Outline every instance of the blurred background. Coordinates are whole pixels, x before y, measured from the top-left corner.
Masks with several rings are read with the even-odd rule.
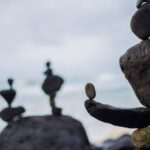
[[[12,0],[0,0],[0,89],[8,88],[6,81],[9,76],[15,79],[14,87],[17,91],[17,96],[13,106],[23,105],[27,110],[25,115],[40,115],[49,114],[50,110],[48,98],[41,89],[41,85],[45,77],[44,77],[43,73],[47,67],[44,66],[46,61],[51,61],[54,74],[60,75],[65,79],[65,83],[62,89],[58,94],[56,100],[57,105],[63,108],[63,114],[71,115],[82,122],[86,129],[90,140],[94,143],[100,142],[109,137],[114,137],[126,132],[130,132],[130,130],[109,125],[98,121],[90,116],[86,111],[84,107],[84,102],[87,98],[84,91],[84,87],[87,82],[91,82],[95,84],[97,91],[96,101],[104,103],[124,107],[135,107],[140,105],[134,93],[119,67],[119,57],[124,54],[126,50],[141,41],[131,32],[130,25],[130,21],[132,16],[136,10],[136,0],[70,0]],[[7,106],[4,100],[0,97],[0,109],[1,109]],[[7,125],[0,119],[0,131]]]

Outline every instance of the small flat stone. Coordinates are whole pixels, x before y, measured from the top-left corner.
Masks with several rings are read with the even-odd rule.
[[[93,84],[92,83],[88,83],[87,85],[86,83],[85,90],[86,94],[88,98],[92,100],[93,99],[95,98],[96,94],[95,88]]]
[[[148,3],[145,4],[138,10],[137,11],[133,16],[131,20],[131,28],[134,34],[139,38],[143,40],[147,40],[150,36],[150,4]]]

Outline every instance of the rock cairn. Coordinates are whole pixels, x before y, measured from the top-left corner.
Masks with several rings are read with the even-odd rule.
[[[61,113],[62,109],[57,107],[56,108],[55,100],[56,94],[60,89],[62,85],[64,82],[64,81],[60,76],[54,75],[52,69],[50,67],[50,62],[47,62],[46,64],[47,70],[43,73],[47,76],[46,77],[42,85],[42,88],[45,93],[49,96],[50,105],[52,109],[52,114],[57,116],[61,115]]]
[[[150,122],[150,67],[150,38],[149,40],[150,34],[150,0],[138,0],[137,5],[138,10],[133,16],[131,22],[131,28],[133,32],[136,36],[142,40],[140,43],[134,46],[127,51],[120,59],[120,66],[122,71],[132,87],[139,101],[144,107],[136,108],[119,108],[97,102],[93,100],[96,94],[95,88],[91,83],[86,85],[86,93],[89,99],[85,102],[85,106],[87,110],[92,116],[101,121],[112,124],[118,126],[130,128],[139,128],[132,134],[132,141],[136,149],[141,150],[150,150],[150,126],[149,128]]]
[[[25,109],[24,108],[20,106],[21,107],[14,107],[14,108],[11,106],[13,101],[14,101],[15,95],[16,97],[16,92],[13,88],[12,85],[13,87],[13,79],[8,79],[8,83],[10,87],[9,89],[3,90],[0,91],[0,94],[7,103],[8,105],[8,107],[3,109],[0,113],[0,115],[1,119],[9,123],[9,122],[19,119],[21,116],[25,111]]]

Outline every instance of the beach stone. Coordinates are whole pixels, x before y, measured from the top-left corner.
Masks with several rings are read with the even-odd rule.
[[[150,108],[150,40],[145,40],[147,41],[143,41],[129,49],[120,59],[120,66],[122,70],[132,87],[140,102],[145,106],[149,108]]]
[[[134,150],[135,147],[133,145],[131,141],[131,136],[129,135],[124,135],[116,139],[111,139],[104,141],[104,142],[101,146],[101,150]]]
[[[150,148],[150,126],[145,128],[139,129],[133,132],[132,137],[132,141],[135,147],[141,150],[147,150],[145,149],[149,150]]]
[[[58,117],[54,116],[37,116],[33,117],[29,117],[21,118],[20,120],[16,121],[13,122],[6,127],[0,134],[0,150],[93,150],[92,146],[90,144],[85,131],[81,123],[75,119],[71,117],[67,116],[62,116]]]
[[[131,28],[134,34],[138,37],[143,40],[147,40],[150,36],[150,3],[147,3],[145,4],[139,9],[137,11],[133,16],[131,20]]]
[[[85,87],[85,91],[88,98],[92,100],[93,99],[94,99],[96,95],[96,91],[94,85],[91,83],[87,83]]]
[[[21,116],[25,111],[26,110],[22,107],[18,107],[14,108],[6,108],[1,111],[0,114],[1,119],[7,122],[9,122],[20,118]]]

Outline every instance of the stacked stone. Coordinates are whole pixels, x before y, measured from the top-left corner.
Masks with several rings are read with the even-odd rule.
[[[86,89],[86,93],[89,98],[85,103],[85,107],[90,114],[97,119],[104,122],[123,127],[132,128],[139,128],[132,134],[132,141],[136,149],[141,150],[150,150],[150,94],[150,38],[149,40],[150,34],[150,0],[138,0],[137,5],[138,10],[133,16],[131,22],[131,28],[133,32],[136,36],[142,40],[140,43],[134,46],[127,51],[120,59],[120,66],[122,70],[133,89],[137,97],[141,104],[145,106],[145,107],[127,109],[114,107],[112,106],[102,104],[94,101],[95,96],[96,94],[94,86],[91,84],[87,84]]]
[[[55,98],[57,93],[60,89],[64,82],[63,78],[59,77],[61,76],[55,75],[54,76],[52,69],[50,67],[50,62],[47,62],[46,64],[47,70],[43,73],[47,76],[46,77],[42,85],[42,88],[46,95],[47,94],[49,97],[50,105],[52,109],[52,114],[56,116],[60,116],[61,114],[62,109],[58,107],[56,107],[55,100]]]
[[[130,49],[121,57],[120,62],[121,65],[126,77],[135,91],[135,93],[139,100],[145,107],[150,108],[150,38],[149,40],[150,34],[150,0],[139,0],[137,4],[137,8],[138,8],[137,12],[133,15],[131,22],[131,28],[133,32],[136,36],[142,40],[143,41]],[[135,131],[132,135],[132,141],[136,148],[140,150],[145,150],[150,149],[150,127],[148,126],[143,127],[145,128],[141,128]]]
[[[8,107],[3,109],[0,113],[0,115],[1,119],[9,123],[15,120],[18,120],[25,111],[25,109],[24,108],[20,106],[21,107],[14,107],[13,109],[11,105],[14,100],[15,96],[16,96],[16,92],[13,88],[12,85],[13,87],[13,81],[12,79],[8,79],[8,83],[10,87],[10,89],[2,90],[1,89],[0,94],[4,99],[7,102],[8,106]]]

